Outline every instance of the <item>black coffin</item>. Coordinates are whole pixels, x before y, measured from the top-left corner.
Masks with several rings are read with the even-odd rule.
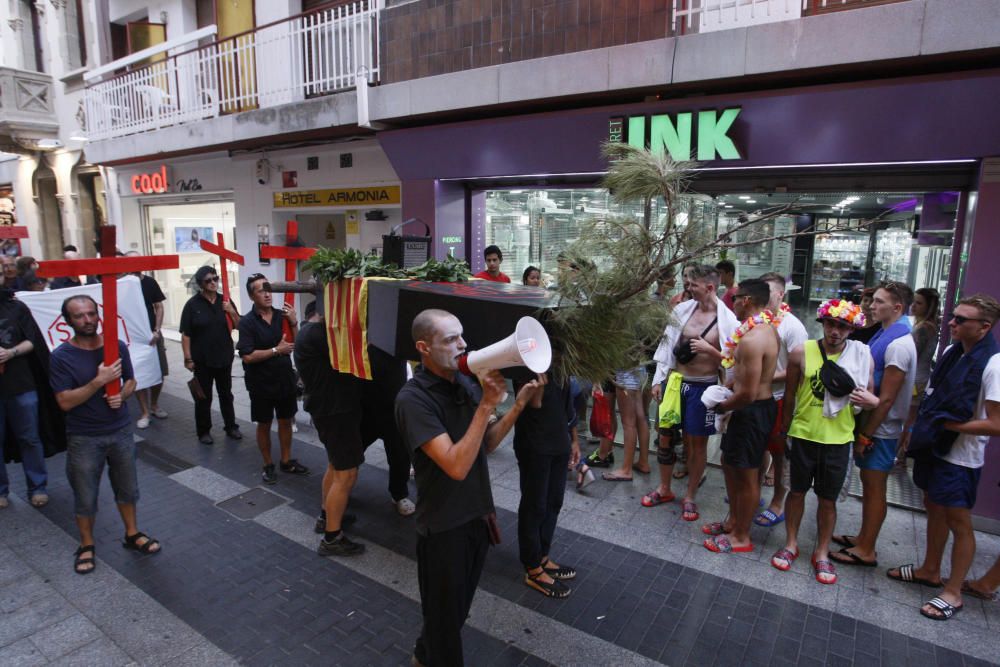
[[[513,333],[517,322],[523,316],[539,316],[539,310],[554,308],[558,299],[557,293],[537,288],[479,280],[461,283],[435,283],[413,280],[370,280],[368,284],[368,342],[382,350],[399,358],[415,360],[419,358],[411,337],[411,324],[416,315],[425,309],[434,308],[444,310],[456,316],[463,325],[463,336],[470,350],[480,349]]]

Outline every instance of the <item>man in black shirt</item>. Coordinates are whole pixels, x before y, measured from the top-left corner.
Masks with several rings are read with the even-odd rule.
[[[245,382],[251,401],[251,418],[256,424],[256,438],[264,462],[262,478],[266,484],[276,484],[277,476],[271,454],[271,423],[276,415],[281,453],[280,466],[282,472],[301,475],[309,474],[309,469],[291,458],[292,420],[297,410],[296,382],[291,358],[295,346],[284,337],[283,322],[287,322],[292,337],[297,325],[294,309],[286,305],[280,310],[272,308],[272,294],[263,274],[254,274],[247,279],[247,291],[253,302],[253,308],[240,319],[237,349],[243,362]]]
[[[235,440],[243,439],[236,421],[233,403],[232,382],[233,343],[231,333],[230,322],[238,321],[239,315],[231,302],[224,305],[218,290],[219,276],[213,267],[202,265],[195,274],[195,281],[201,291],[188,300],[183,309],[180,324],[185,368],[193,372],[205,398],[195,400],[195,413],[196,431],[201,443],[209,445],[214,443],[211,434],[211,418],[212,386],[214,382],[218,394],[226,435]]]
[[[505,381],[497,370],[482,375],[482,388],[457,372],[459,359],[467,350],[460,321],[446,311],[431,309],[419,313],[410,330],[422,363],[396,398],[396,419],[401,435],[412,453],[418,491],[416,511],[418,575],[424,625],[415,645],[413,661],[421,665],[463,665],[461,634],[481,574],[490,538],[489,522],[483,519],[495,514],[485,454],[496,449],[526,405],[542,385],[543,380],[529,382],[519,391],[512,409],[498,421],[494,411],[505,394]]]
[[[73,287],[78,287],[85,284],[79,280],[79,276],[66,276],[55,278],[51,281],[49,286],[51,290],[63,289]],[[63,255],[65,260],[75,260],[80,258],[79,253],[75,246],[68,245],[64,247],[64,251]],[[100,283],[94,276],[85,276],[87,285]]]
[[[364,445],[361,434],[362,402],[362,380],[349,374],[336,371],[331,366],[324,320],[315,313],[314,301],[306,310],[307,321],[302,327],[296,339],[294,357],[304,388],[304,408],[311,416],[319,437],[327,452],[329,462],[322,483],[322,510],[315,529],[325,535],[317,550],[321,556],[349,556],[361,554],[365,549],[364,545],[350,540],[342,530],[345,511],[364,456]]]
[[[164,312],[164,305],[165,297],[157,281],[152,277],[138,272],[133,274],[139,279],[145,305],[152,334],[149,345],[157,348],[161,376],[165,377],[168,373],[167,361],[164,342],[161,330]],[[141,413],[136,425],[138,429],[148,428],[150,415],[159,419],[164,419],[168,416],[167,412],[159,407],[158,400],[162,387],[162,380],[159,384],[134,392],[139,402]],[[126,256],[139,256],[139,251],[132,251],[126,252]]]

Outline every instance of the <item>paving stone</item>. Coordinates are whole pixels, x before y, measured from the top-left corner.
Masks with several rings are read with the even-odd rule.
[[[14,612],[0,614],[0,647],[9,644],[19,639],[27,637],[50,625],[58,622],[74,614],[75,610],[60,596],[54,592],[20,607]]]
[[[33,667],[47,664],[48,660],[42,652],[28,639],[23,639],[5,646],[0,646],[0,665],[7,667]]]
[[[30,639],[48,660],[53,660],[67,654],[104,636],[101,630],[82,614],[77,613],[61,621],[43,629],[31,635]]]
[[[93,667],[99,665],[103,667],[115,667],[133,664],[132,658],[105,636],[50,663],[53,667]]]

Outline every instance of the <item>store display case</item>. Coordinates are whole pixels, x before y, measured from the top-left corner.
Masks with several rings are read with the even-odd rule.
[[[870,238],[868,234],[857,232],[832,232],[827,234],[818,235],[815,239],[809,298],[810,302],[820,302],[833,298],[847,298],[857,287],[865,283],[865,269],[869,252]]]

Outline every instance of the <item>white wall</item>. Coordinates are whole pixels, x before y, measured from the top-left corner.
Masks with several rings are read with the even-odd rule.
[[[161,13],[166,11],[167,39],[172,39],[193,31],[197,29],[197,18],[194,0],[109,0],[109,21],[114,22],[121,22],[125,19],[130,20],[140,20],[148,18],[150,22],[161,23]]]

